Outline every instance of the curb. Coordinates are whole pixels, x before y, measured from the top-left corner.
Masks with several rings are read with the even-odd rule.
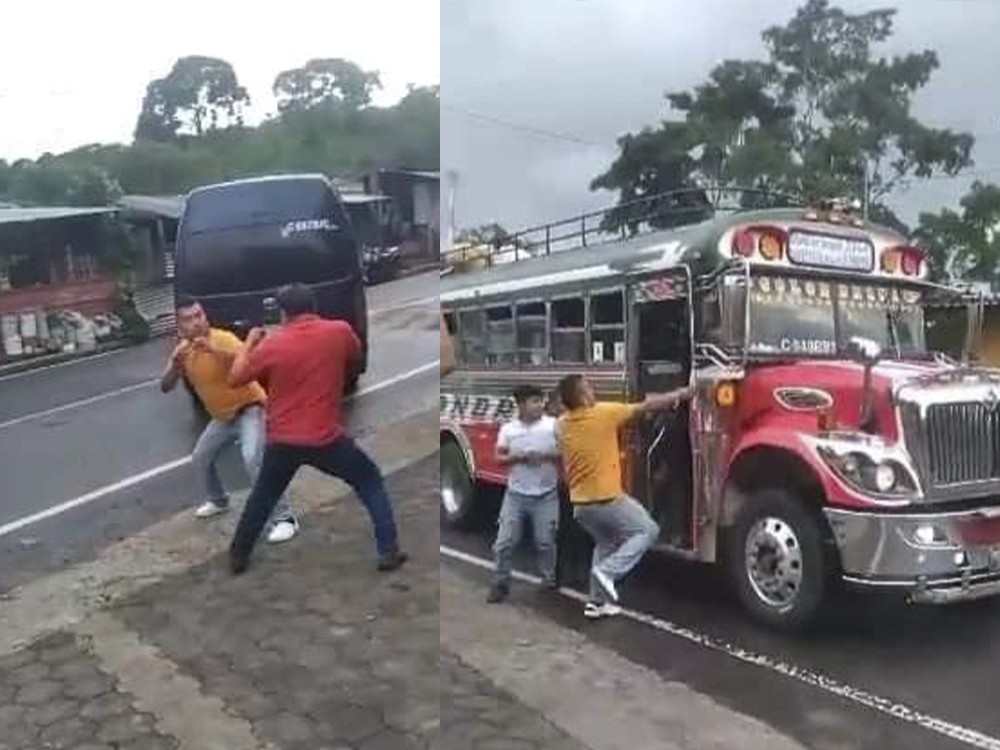
[[[441,265],[439,261],[428,261],[413,266],[401,269],[390,281],[401,279],[440,269]]]
[[[129,341],[119,341],[100,345],[92,350],[84,352],[61,353],[31,357],[27,359],[6,364],[0,366],[0,377],[20,374],[47,367],[85,359],[128,348],[134,344]]]

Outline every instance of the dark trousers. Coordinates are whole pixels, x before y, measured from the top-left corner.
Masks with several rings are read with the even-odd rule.
[[[398,549],[397,534],[392,507],[386,491],[380,470],[372,460],[351,438],[342,437],[323,447],[305,447],[271,443],[266,446],[260,470],[245,506],[231,545],[232,552],[249,556],[276,504],[301,466],[309,465],[329,475],[342,479],[355,491],[371,517],[377,550],[380,555],[391,554]]]

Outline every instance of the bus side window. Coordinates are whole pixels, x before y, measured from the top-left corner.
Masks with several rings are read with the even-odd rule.
[[[722,344],[722,314],[719,295],[717,290],[713,290],[702,295],[695,308],[697,312],[696,325],[696,335],[704,341],[718,345]]]
[[[516,321],[518,360],[519,364],[539,366],[548,364],[548,349],[547,332],[548,318],[546,304],[542,302],[527,302],[516,305]]]
[[[591,360],[593,364],[625,363],[625,317],[624,294],[620,291],[592,295],[590,299]]]
[[[459,347],[460,357],[464,364],[475,365],[482,365],[486,363],[486,316],[484,310],[465,310],[458,313],[459,324],[461,333]]]
[[[514,320],[512,309],[509,305],[487,308],[486,313],[486,362],[491,365],[510,365],[514,363],[516,354]]]
[[[457,323],[453,312],[443,312],[441,320],[442,322],[442,329],[440,333],[441,339],[441,373],[442,377],[452,372],[456,366],[458,357],[457,348],[455,343],[456,337]]]
[[[560,363],[582,364],[586,362],[585,302],[581,297],[560,299],[552,301],[551,337],[552,361]]]

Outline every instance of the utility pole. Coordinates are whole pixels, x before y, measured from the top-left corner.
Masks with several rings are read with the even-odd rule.
[[[451,250],[454,244],[456,232],[455,217],[455,195],[457,188],[458,178],[458,174],[457,170],[452,169],[447,171],[448,185],[448,210],[447,233],[445,243],[446,249]]]
[[[862,163],[863,169],[863,195],[862,202],[863,220],[867,223],[869,212],[869,177],[867,160],[863,159]]]

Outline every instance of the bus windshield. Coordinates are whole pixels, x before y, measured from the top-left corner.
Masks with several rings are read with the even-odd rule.
[[[751,285],[749,353],[762,354],[789,354],[799,356],[832,356],[843,350],[853,337],[862,337],[878,342],[887,357],[919,356],[925,354],[924,321],[919,292],[894,288],[777,277],[757,277]]]

